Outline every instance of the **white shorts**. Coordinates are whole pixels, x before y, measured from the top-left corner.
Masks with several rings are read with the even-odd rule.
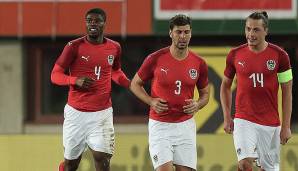
[[[63,135],[64,157],[65,159],[72,160],[76,159],[82,154],[84,150],[88,147],[95,151],[103,152],[113,154],[114,150],[114,142],[115,142],[114,138],[113,115],[113,111],[112,107],[101,111],[93,112],[82,112],[75,109],[67,104],[65,105],[64,112]]]
[[[234,131],[233,133],[235,149],[237,154],[238,161],[239,161],[245,158],[256,158],[257,165],[263,169],[267,171],[279,171],[280,151],[280,126],[274,127],[270,126],[266,126],[258,124],[242,119],[236,118],[234,121]]]
[[[197,160],[196,137],[196,126],[195,122],[193,118],[179,123],[172,123],[162,122],[151,119],[149,119],[149,123],[148,127],[149,131],[149,150],[154,169],[156,169],[160,166],[168,162],[172,161],[174,165],[179,165],[188,167],[196,170]]]

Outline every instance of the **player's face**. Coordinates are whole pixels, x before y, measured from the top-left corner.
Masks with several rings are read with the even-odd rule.
[[[245,32],[247,41],[249,46],[254,46],[256,47],[262,44],[263,43],[265,43],[265,38],[267,34],[267,28],[264,28],[263,21],[262,19],[255,20],[255,19],[248,18],[246,21]]]
[[[92,38],[96,38],[102,35],[105,26],[105,22],[103,16],[102,16],[98,14],[91,14],[93,13],[86,15],[86,27],[88,36]]]
[[[190,25],[185,25],[183,26],[174,26],[174,27],[170,32],[169,34],[172,39],[172,45],[173,43],[175,47],[181,50],[186,49],[188,46],[191,36],[191,30]]]

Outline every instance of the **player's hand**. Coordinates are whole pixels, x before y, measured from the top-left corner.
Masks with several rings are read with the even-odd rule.
[[[199,111],[199,105],[197,101],[192,99],[187,99],[185,100],[186,104],[186,105],[183,106],[183,112],[187,114],[193,115]]]
[[[160,98],[153,98],[150,104],[150,105],[156,113],[160,113],[164,112],[168,110],[168,106],[167,101],[164,100]]]
[[[75,85],[78,86],[80,88],[86,89],[90,87],[93,83],[95,80],[91,78],[87,77],[80,77],[76,80]]]
[[[223,127],[224,125],[224,131],[228,134],[232,134],[234,129],[234,123],[232,119],[226,119],[225,118],[224,123]]]
[[[280,144],[285,145],[291,137],[291,129],[289,128],[283,128],[282,126],[280,134]]]

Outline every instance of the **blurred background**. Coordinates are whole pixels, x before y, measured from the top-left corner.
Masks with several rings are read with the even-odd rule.
[[[122,68],[129,78],[133,77],[147,55],[163,47],[170,45],[171,41],[168,35],[168,20],[177,13],[186,13],[193,18],[192,37],[190,45],[192,50],[204,57],[209,67],[209,77],[211,89],[211,98],[209,104],[195,115],[197,125],[198,161],[198,171],[236,171],[236,157],[231,136],[224,134],[222,127],[223,121],[219,97],[219,89],[225,65],[225,58],[231,47],[237,46],[246,42],[244,35],[244,19],[252,12],[258,10],[266,10],[270,16],[269,33],[267,40],[284,48],[289,53],[294,78],[293,83],[293,92],[292,127],[293,137],[286,146],[282,146],[281,159],[281,171],[298,171],[298,96],[297,92],[298,70],[298,31],[297,0],[167,0],[30,0],[0,0],[0,148],[0,171],[50,171],[57,170],[59,163],[63,158],[62,133],[63,109],[67,99],[68,87],[59,87],[50,83],[50,73],[57,58],[68,41],[75,39],[85,34],[84,16],[88,9],[96,7],[103,8],[107,13],[106,36],[119,42],[122,47]],[[116,133],[116,150],[111,162],[112,171],[153,171],[148,151],[147,135],[148,107],[138,100],[127,90],[113,84],[112,98],[114,110],[114,121]],[[94,171],[92,157],[86,151],[80,165],[80,171]]]

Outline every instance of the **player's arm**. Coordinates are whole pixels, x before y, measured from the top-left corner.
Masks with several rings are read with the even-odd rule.
[[[74,46],[70,41],[64,48],[62,53],[57,60],[51,73],[51,82],[55,84],[64,86],[75,85],[81,88],[88,88],[94,81],[93,79],[86,77],[75,77],[65,74],[65,70],[70,66],[73,61],[75,57],[75,50]]]
[[[183,106],[183,111],[184,113],[193,115],[199,111],[201,109],[208,104],[209,100],[209,95],[210,97],[209,90],[209,86],[208,84],[205,88],[199,89],[198,88],[199,96],[198,100],[192,99],[185,99],[186,105]]]
[[[152,98],[145,90],[143,86],[144,86],[144,82],[143,81],[139,76],[140,75],[136,74],[135,75],[131,82],[130,89],[139,99],[153,108],[157,113],[161,113],[167,110],[168,110],[168,105],[165,103],[168,103],[164,100],[159,98]]]
[[[65,69],[57,64],[55,64],[53,69],[51,73],[51,79],[52,83],[63,86],[75,85],[81,88],[89,88],[89,86],[95,81],[91,78],[87,77],[76,77],[70,76],[66,74],[65,73]]]
[[[130,81],[122,70],[120,68],[116,70],[112,70],[112,80],[117,84],[123,87],[128,88],[129,88],[130,84]]]
[[[59,85],[75,85],[75,84],[77,77],[74,77],[67,75],[64,73],[65,69],[59,65],[57,64],[55,64],[53,69],[51,73],[51,79],[52,83]]]
[[[205,87],[206,88],[200,89],[198,90],[199,94],[198,104],[198,108],[199,110],[201,109],[208,104],[210,95],[209,91],[210,91],[209,85]]]
[[[232,121],[231,113],[232,97],[232,90],[231,90],[233,79],[227,78],[229,77],[224,76],[221,84],[220,91],[220,96],[221,104],[223,112],[224,120],[224,129],[226,133],[231,133],[232,131],[231,125]]]
[[[278,73],[278,79],[281,85],[282,95],[282,123],[280,136],[281,140],[281,144],[286,144],[286,143],[291,136],[290,124],[291,120],[292,106],[292,74],[291,69],[281,73]]]

